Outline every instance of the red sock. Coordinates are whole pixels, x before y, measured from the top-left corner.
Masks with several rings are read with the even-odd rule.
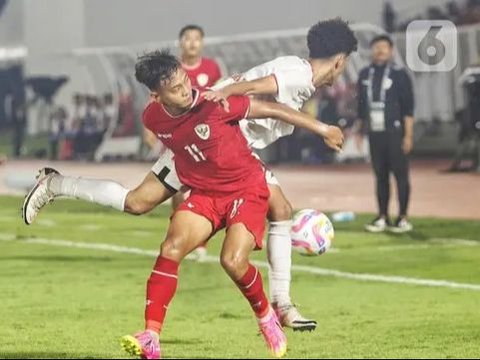
[[[169,259],[159,256],[149,279],[147,283],[147,301],[145,311],[145,329],[160,332],[166,313],[168,306],[176,291],[178,279],[177,278],[179,263]]]
[[[258,269],[254,265],[249,264],[248,270],[240,280],[236,282],[237,285],[249,302],[251,306],[257,317],[261,318],[267,314],[269,307],[269,302],[266,296],[263,288],[263,284],[261,275]]]

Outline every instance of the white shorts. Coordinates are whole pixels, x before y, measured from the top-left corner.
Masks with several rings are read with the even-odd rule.
[[[176,172],[175,166],[173,158],[173,153],[167,148],[163,148],[159,158],[153,166],[151,170],[156,176],[163,185],[169,190],[173,192],[185,191],[189,189],[181,183]],[[265,167],[265,178],[268,185],[274,185],[278,186],[280,185],[278,180],[275,176],[272,171]],[[259,158],[258,157],[255,153],[255,157]]]

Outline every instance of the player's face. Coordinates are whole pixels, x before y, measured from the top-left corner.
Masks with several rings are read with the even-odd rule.
[[[378,41],[372,45],[372,59],[374,63],[379,64],[384,64],[390,61],[392,57],[393,53],[393,49],[387,41]]]
[[[192,86],[189,78],[186,72],[181,68],[179,68],[168,81],[164,82],[157,92],[159,100],[167,107],[175,109],[186,109],[190,107],[193,101]]]
[[[200,57],[203,49],[203,37],[200,31],[196,30],[187,30],[183,35],[180,40],[180,47],[182,52],[182,56],[191,57]]]

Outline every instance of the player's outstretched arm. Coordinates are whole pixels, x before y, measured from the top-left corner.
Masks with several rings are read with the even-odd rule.
[[[274,118],[292,125],[306,129],[324,138],[325,143],[331,148],[337,151],[340,151],[342,147],[344,139],[341,129],[335,126],[331,126],[321,122],[306,113],[294,110],[283,104],[251,99],[249,112],[247,118],[250,119],[256,119],[269,118]]]
[[[208,91],[204,93],[205,99],[216,102],[222,102],[230,96],[239,95],[276,95],[278,91],[278,86],[274,74],[250,81],[242,80],[228,85],[221,89]]]

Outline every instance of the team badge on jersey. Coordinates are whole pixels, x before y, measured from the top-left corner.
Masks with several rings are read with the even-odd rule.
[[[202,73],[197,76],[197,82],[199,86],[204,87],[208,84],[209,78],[208,74]]]
[[[210,136],[210,129],[209,125],[205,124],[200,124],[195,127],[195,131],[198,136],[203,140],[207,140]]]

